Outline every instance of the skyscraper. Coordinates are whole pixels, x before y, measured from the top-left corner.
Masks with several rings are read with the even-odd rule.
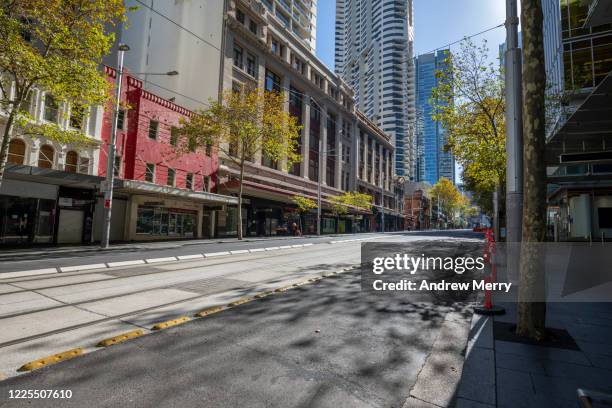
[[[416,59],[416,108],[420,115],[419,121],[423,125],[418,127],[420,134],[418,138],[422,144],[419,148],[422,153],[419,162],[420,172],[423,178],[418,181],[425,181],[434,185],[442,176],[454,182],[455,176],[454,159],[451,153],[443,151],[447,141],[447,135],[442,125],[432,119],[433,108],[430,102],[432,91],[438,84],[439,80],[436,76],[436,71],[444,70],[446,66],[446,59],[450,51],[446,49],[432,53],[420,55]]]
[[[413,22],[413,0],[336,0],[336,42],[335,65],[336,72],[355,90],[355,100],[358,108],[385,132],[390,135],[395,148],[394,174],[415,178],[415,166],[416,146],[414,133],[415,121],[415,106],[413,52],[414,35]]]

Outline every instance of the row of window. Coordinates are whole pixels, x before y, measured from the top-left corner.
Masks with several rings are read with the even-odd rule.
[[[89,173],[89,158],[80,156],[77,152],[71,150],[66,153],[64,165],[64,171],[71,173]],[[11,164],[22,165],[26,164],[26,143],[20,139],[12,139],[9,144],[8,156],[7,161]],[[37,162],[38,167],[51,169],[55,167],[55,150],[51,145],[45,144],[40,147]]]
[[[156,168],[157,166],[153,163],[146,163],[145,172],[145,181],[153,183],[156,183]],[[176,183],[178,170],[168,167],[167,172],[166,185],[173,187],[178,187]],[[194,178],[194,174],[191,172],[187,172],[185,178],[185,188],[191,190],[195,190]],[[210,176],[203,176],[202,181],[202,185],[203,191],[210,192],[210,183],[211,181]]]

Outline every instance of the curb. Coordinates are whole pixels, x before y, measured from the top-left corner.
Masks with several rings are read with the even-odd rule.
[[[213,306],[197,312],[192,315],[195,319],[185,316],[181,316],[175,319],[159,323],[154,324],[146,334],[144,330],[139,329],[113,336],[113,337],[103,339],[96,343],[96,347],[107,347],[128,341],[156,331],[160,331],[167,328],[178,326],[187,322],[200,319],[227,310],[235,308],[243,304],[248,303],[309,284],[317,283],[326,278],[330,278],[342,273],[361,268],[361,265],[341,269],[334,272],[329,272],[322,275],[313,277],[297,283],[287,286],[261,291],[252,296],[239,298],[225,305],[221,305]],[[18,372],[31,371],[85,354],[85,347],[79,347],[73,349],[28,362],[23,365],[17,370]],[[0,377],[0,381],[7,378]]]

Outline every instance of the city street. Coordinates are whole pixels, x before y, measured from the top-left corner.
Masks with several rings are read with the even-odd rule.
[[[214,257],[207,259],[93,271],[57,274],[52,276],[4,279],[1,291],[0,371],[6,378],[20,374],[15,370],[28,361],[79,347],[90,353],[100,340],[138,329],[148,333],[155,323],[187,316],[212,306],[223,305],[254,294],[299,283],[307,284],[157,333],[143,337],[1,382],[0,391],[4,399],[9,389],[34,388],[72,389],[74,399],[63,401],[66,406],[114,406],[129,400],[136,406],[160,406],[195,405],[204,400],[216,406],[403,406],[441,332],[452,332],[459,359],[467,338],[471,313],[465,304],[418,303],[401,295],[373,295],[361,291],[359,270],[347,270],[359,265],[361,241],[380,240],[381,236],[346,236],[342,242]],[[440,248],[449,242],[469,242],[479,247],[481,235],[454,231],[385,235],[384,242],[413,243],[418,248],[433,245]],[[312,283],[307,279],[340,271],[344,273]],[[54,406],[53,400],[39,400],[35,406]],[[26,400],[13,400],[2,406],[18,406]],[[461,362],[453,369],[459,375]]]

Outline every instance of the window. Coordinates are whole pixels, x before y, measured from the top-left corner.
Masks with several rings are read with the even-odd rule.
[[[145,181],[150,182],[154,182],[155,176],[155,164],[149,163],[146,164],[145,177]]]
[[[148,135],[150,139],[155,140],[157,139],[157,135],[159,126],[159,122],[154,120],[150,120],[149,126]]]
[[[77,172],[78,160],[78,156],[77,152],[73,151],[69,151],[66,155],[65,163],[64,168],[65,171],[71,173],[75,173]]]
[[[33,95],[34,91],[30,89],[20,105],[19,108],[23,113],[27,113],[29,114],[31,112]]]
[[[281,78],[276,74],[268,69],[266,69],[265,80],[265,89],[268,91],[273,91],[280,92],[281,90],[280,83],[281,85]]]
[[[78,172],[84,174],[88,174],[89,172],[89,162],[90,164],[89,158],[85,157],[81,157],[80,160],[79,164],[79,168]]]
[[[69,124],[71,128],[78,129],[82,129],[83,125],[84,115],[84,107],[79,105],[73,104],[71,108]]]
[[[210,192],[210,176],[204,176],[203,179],[203,190],[206,192]]]
[[[257,61],[257,57],[250,53],[247,53],[246,65],[246,69],[248,74],[254,77],[257,77],[258,72]]]
[[[117,130],[124,130],[125,120],[125,110],[121,109],[118,111],[117,122]]]
[[[176,147],[177,145],[179,133],[179,129],[177,127],[173,126],[172,125],[170,132],[170,143],[171,145]]]
[[[243,48],[236,44],[234,44],[234,55],[233,62],[234,66],[235,66],[242,69],[243,67]]]
[[[46,94],[45,96],[44,119],[47,121],[56,123],[58,118],[58,105],[56,100],[50,94]]]
[[[49,145],[43,145],[40,149],[38,163],[38,167],[45,168],[52,168],[54,161],[54,156],[55,152],[53,147]]]
[[[168,168],[167,179],[167,185],[170,186],[174,186],[175,184],[175,178],[176,170],[171,168]]]
[[[271,42],[271,50],[273,54],[280,55],[280,46],[279,42],[275,39],[272,39]]]
[[[187,173],[186,178],[186,184],[185,184],[187,189],[192,190],[193,188],[193,173]]]
[[[121,173],[121,169],[122,157],[117,155],[116,155],[114,159],[114,167],[113,165],[114,172],[114,176],[115,176],[119,177]]]
[[[257,35],[258,33],[258,27],[256,23],[252,20],[250,20],[249,25],[249,29],[253,34]]]
[[[245,15],[241,10],[237,9],[236,10],[236,19],[242,24],[246,23],[245,22]]]
[[[19,165],[24,164],[25,158],[26,145],[22,140],[18,139],[14,139],[10,141],[9,146],[7,162],[13,164]]]

